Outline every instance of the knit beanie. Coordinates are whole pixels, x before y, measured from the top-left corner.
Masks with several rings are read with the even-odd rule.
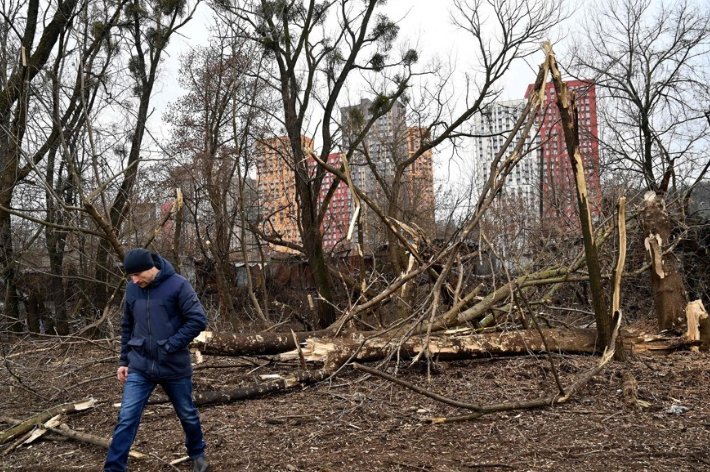
[[[155,266],[151,253],[145,249],[141,248],[136,248],[127,252],[124,259],[124,272],[127,274],[136,274],[152,268]]]

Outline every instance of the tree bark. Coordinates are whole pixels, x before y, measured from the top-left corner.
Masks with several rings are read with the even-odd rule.
[[[296,348],[293,333],[265,333],[244,335],[228,333],[216,333],[204,331],[193,341],[192,346],[197,349],[203,354],[231,356],[264,355],[278,354]],[[305,342],[308,338],[332,335],[333,331],[322,330],[320,331],[294,333],[299,343]]]

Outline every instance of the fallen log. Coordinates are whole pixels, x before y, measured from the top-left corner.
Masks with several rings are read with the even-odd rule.
[[[236,356],[256,354],[279,354],[279,360],[302,360],[296,345],[296,340],[305,346],[302,350],[303,358],[308,362],[323,362],[327,371],[333,373],[350,359],[361,362],[381,360],[397,351],[399,356],[408,358],[426,354],[441,360],[447,360],[494,356],[524,355],[528,353],[559,352],[574,354],[592,354],[600,351],[601,347],[596,344],[596,331],[592,329],[542,329],[542,336],[534,330],[523,330],[477,334],[466,336],[445,332],[432,336],[429,348],[425,352],[422,338],[412,338],[403,344],[391,334],[380,334],[373,332],[369,338],[365,332],[353,333],[341,338],[322,337],[333,333],[327,330],[312,332],[288,333],[266,333],[247,335],[224,333],[202,332],[193,344],[201,353],[213,355]],[[618,335],[626,353],[654,353],[663,354],[678,350],[688,349],[700,342],[666,334],[650,334],[627,329]],[[544,339],[549,343],[548,350],[544,345]]]
[[[43,426],[44,429],[54,433],[71,439],[95,445],[108,449],[111,441],[107,439],[86,433],[73,430],[63,423],[56,427],[47,426]],[[137,459],[143,459],[148,457],[147,455],[133,450],[132,448],[129,454],[130,456]]]
[[[198,350],[203,354],[231,356],[260,355],[270,355],[296,349],[296,342],[294,338],[301,344],[311,337],[322,337],[334,334],[330,329],[312,332],[284,333],[272,333],[268,332],[255,334],[246,334],[220,333],[205,331],[196,337],[190,346]]]
[[[39,413],[33,416],[19,424],[8,429],[0,434],[0,445],[19,436],[23,435],[33,429],[35,425],[46,422],[55,416],[64,413],[72,413],[92,408],[97,403],[93,398],[85,401],[74,403],[68,403],[59,405]]]
[[[522,409],[538,408],[566,402],[571,398],[594,376],[600,372],[613,357],[621,319],[618,310],[613,319],[613,328],[609,342],[598,364],[578,377],[576,381],[567,387],[562,389],[561,394],[529,400],[515,401],[487,405],[480,403],[470,403],[458,401],[432,392],[383,372],[353,362],[354,368],[396,383],[423,395],[446,404],[473,411],[465,415],[450,417],[439,417],[429,418],[430,423],[446,423],[460,421],[465,421],[478,418],[485,414]]]
[[[404,343],[390,337],[376,336],[355,341],[351,339],[331,338],[309,338],[300,351],[307,362],[323,362],[325,371],[334,372],[347,362],[371,362],[381,360],[395,354],[402,358],[411,358],[424,355],[443,361],[447,360],[468,359],[484,357],[524,355],[529,353],[562,352],[569,354],[594,354],[602,349],[596,343],[596,329],[544,329],[539,332],[535,330],[522,330],[477,334],[465,336],[439,335],[430,337],[428,347],[422,338],[411,338]],[[700,344],[701,342],[667,334],[651,334],[626,330],[618,335],[621,340],[621,344],[628,353],[665,354],[675,351],[689,349]],[[278,356],[278,360],[293,360],[301,358],[298,351],[294,350],[282,353]]]
[[[310,362],[324,362],[326,371],[333,372],[346,362],[350,361],[367,362],[380,360],[395,352],[401,357],[412,358],[425,352],[428,356],[442,360],[466,359],[502,355],[515,355],[545,352],[545,340],[550,352],[556,352],[592,354],[598,350],[596,343],[596,331],[592,329],[547,329],[540,332],[533,330],[525,330],[480,334],[456,337],[450,336],[431,336],[427,347],[421,338],[411,338],[403,343],[381,337],[366,339],[358,342],[347,339],[308,339],[302,349],[303,357]],[[295,360],[300,356],[296,350],[279,354],[279,360]]]
[[[328,377],[329,373],[322,369],[314,371],[299,371],[285,376],[269,377],[270,382],[245,387],[229,391],[219,391],[202,393],[195,395],[195,405],[204,405],[218,403],[228,403],[244,399],[251,398],[279,391],[286,390],[301,385],[318,382]]]
[[[282,376],[275,374],[261,377],[269,382],[266,382],[234,389],[194,394],[194,403],[198,406],[221,403],[228,403],[260,396],[276,392],[290,389],[299,385],[304,385],[317,382],[323,380],[331,374],[321,369],[312,371],[297,371],[291,374]],[[171,401],[166,397],[156,397],[149,400],[148,404],[163,404]]]

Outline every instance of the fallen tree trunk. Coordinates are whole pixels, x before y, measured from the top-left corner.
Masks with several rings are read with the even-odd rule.
[[[478,418],[484,414],[503,411],[509,411],[521,409],[538,408],[566,402],[571,398],[594,376],[601,371],[604,367],[613,357],[621,319],[618,311],[613,322],[613,329],[609,342],[598,364],[593,368],[585,372],[574,382],[566,388],[561,388],[560,394],[531,400],[516,401],[487,405],[479,403],[470,403],[462,402],[445,397],[421,388],[380,371],[354,363],[353,368],[387,379],[428,397],[447,404],[473,411],[473,413],[459,416],[450,417],[428,418],[431,423],[445,423],[457,421],[464,421]]]
[[[262,376],[267,382],[226,390],[194,394],[195,404],[200,406],[218,403],[228,403],[286,390],[301,385],[318,382],[331,376],[346,362],[356,360],[361,362],[382,360],[393,354],[399,349],[398,356],[409,358],[422,354],[441,360],[448,360],[548,352],[560,352],[580,354],[594,354],[600,349],[595,345],[596,331],[592,329],[549,329],[545,330],[527,330],[480,334],[465,336],[440,335],[431,337],[427,351],[421,338],[413,338],[402,344],[391,338],[375,337],[358,342],[348,338],[308,339],[303,349],[283,353],[278,358],[282,360],[301,360],[301,354],[306,361],[325,363],[323,369],[310,371],[304,370],[287,375]],[[633,351],[658,352],[687,348],[697,343],[680,338],[646,335],[642,333],[625,333],[626,341],[623,345]],[[170,401],[165,396],[150,399],[149,404],[163,404]],[[233,350],[227,355],[238,355]],[[571,388],[573,392],[577,388],[576,383]]]
[[[204,331],[196,338],[191,345],[203,354],[233,356],[260,355],[272,355],[297,348],[293,333],[268,333],[249,334],[217,333]],[[304,343],[309,337],[321,337],[335,334],[331,331],[326,330],[294,333],[299,343]]]
[[[351,340],[309,338],[302,349],[303,357],[309,362],[323,362],[325,370],[333,372],[349,360],[363,362],[380,360],[396,352],[400,357],[411,358],[426,352],[428,356],[443,360],[466,359],[499,355],[514,355],[545,352],[545,340],[551,352],[558,352],[592,354],[598,350],[596,343],[596,329],[549,329],[542,331],[543,339],[537,330],[526,330],[490,333],[459,337],[447,336],[431,336],[428,347],[421,338],[411,338],[403,343],[398,343],[394,340],[382,337],[369,338],[359,342]],[[298,351],[290,351],[280,355],[278,359],[285,360],[299,359]]]
[[[328,377],[331,374],[322,369],[311,371],[298,371],[285,376],[277,375],[263,376],[268,382],[228,390],[200,393],[194,395],[194,403],[199,406],[220,403],[228,403],[236,401],[260,396],[271,393],[290,389],[299,385],[303,385],[320,381]],[[163,404],[171,401],[166,397],[158,397],[149,400],[148,404]]]
[[[559,352],[574,354],[594,354],[602,348],[596,344],[596,331],[592,329],[541,329],[542,336],[535,330],[523,330],[477,334],[466,336],[456,336],[444,334],[432,336],[428,350],[424,350],[424,341],[417,337],[402,343],[391,334],[373,333],[369,338],[362,332],[343,338],[319,338],[314,336],[323,332],[296,333],[297,340],[305,346],[300,350],[306,362],[324,362],[325,370],[332,373],[349,360],[364,362],[380,360],[398,351],[399,356],[409,358],[424,354],[442,360],[463,359],[480,357],[520,355],[528,353]],[[200,335],[203,339],[194,344],[200,348],[205,349],[205,353],[214,355],[237,356],[256,353],[281,353],[278,358],[282,360],[300,360],[301,356],[298,351],[292,333],[274,334],[268,337],[261,335],[242,336],[223,333],[209,333],[205,341],[204,332]],[[688,348],[701,342],[667,335],[648,334],[626,330],[619,335],[628,353],[651,352],[665,353]],[[292,345],[292,351],[276,349]],[[546,350],[544,339],[549,344]]]

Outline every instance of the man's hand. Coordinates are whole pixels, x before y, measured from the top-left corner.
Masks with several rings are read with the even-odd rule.
[[[127,366],[122,366],[118,368],[117,372],[117,376],[118,380],[122,383],[125,383],[127,379],[128,373],[129,370]]]

